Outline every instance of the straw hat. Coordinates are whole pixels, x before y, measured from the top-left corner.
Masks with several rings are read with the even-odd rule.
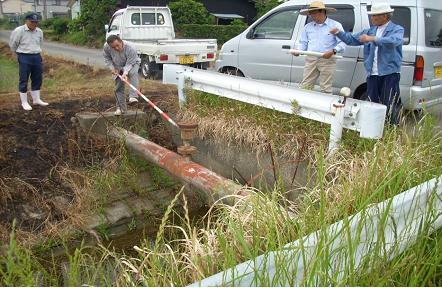
[[[384,2],[380,3],[372,4],[371,11],[367,12],[368,15],[379,15],[384,14],[391,13],[395,10],[393,9],[392,9],[388,3]]]
[[[309,12],[317,10],[325,10],[329,13],[334,13],[338,10],[334,9],[336,8],[326,7],[322,1],[313,1],[315,2],[311,2],[309,8],[300,10],[300,14],[304,15],[308,15],[309,13]]]

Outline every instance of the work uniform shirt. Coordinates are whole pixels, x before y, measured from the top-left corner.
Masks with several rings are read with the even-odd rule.
[[[106,43],[104,44],[103,53],[105,64],[109,69],[114,69],[123,70],[124,73],[128,74],[133,67],[133,66],[141,63],[141,60],[138,55],[134,47],[129,44],[123,40],[123,50],[120,52],[113,49]]]
[[[343,30],[342,25],[338,22],[327,17],[324,23],[319,24],[313,21],[305,25],[303,30],[299,41],[297,45],[297,49],[303,51],[307,51],[318,52],[323,53],[331,50],[336,49],[337,53],[344,52],[346,45],[339,38],[329,32],[332,28],[337,27],[341,30]]]
[[[41,50],[41,45],[43,41],[43,32],[38,26],[35,30],[30,30],[26,24],[18,27],[11,33],[9,45],[12,51],[16,53],[31,54],[37,54],[41,53],[42,49]]]
[[[376,46],[375,49],[374,54],[373,65],[371,75],[378,75],[378,46]],[[382,37],[383,34],[389,22],[388,22],[383,25],[377,27],[376,34],[376,36],[377,38]]]

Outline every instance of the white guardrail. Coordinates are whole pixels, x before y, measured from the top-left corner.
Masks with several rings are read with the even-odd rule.
[[[338,283],[344,276],[344,271],[351,272],[357,271],[368,257],[373,257],[369,253],[377,248],[377,256],[383,259],[391,259],[398,255],[415,242],[418,235],[424,231],[431,233],[442,227],[442,177],[438,177],[419,185],[385,201],[371,206],[365,210],[327,227],[325,231],[318,231],[286,245],[281,250],[269,252],[193,284],[190,286],[298,286],[302,284],[305,276],[314,278],[308,285],[314,285],[320,275],[307,275],[308,269],[315,265],[315,254],[328,253],[329,273],[336,276],[334,283]],[[329,252],[317,250],[321,241],[327,243]],[[291,263],[282,267],[278,263]],[[348,271],[349,267],[353,271]]]
[[[343,128],[354,130],[360,132],[360,137],[374,139],[381,139],[383,132],[387,106],[379,104],[349,98],[344,101],[344,97],[279,85],[251,79],[202,70],[180,65],[167,64],[163,66],[163,83],[177,85],[180,104],[185,103],[186,99],[184,91],[186,87],[259,106],[287,113],[295,113],[301,117],[326,123],[331,125],[329,144],[329,153],[338,148]],[[298,109],[293,112],[294,101]]]

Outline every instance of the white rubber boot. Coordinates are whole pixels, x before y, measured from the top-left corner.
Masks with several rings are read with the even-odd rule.
[[[33,104],[39,105],[41,106],[45,106],[49,105],[48,103],[41,100],[40,97],[40,90],[34,90],[36,91],[31,91],[31,95],[33,100]]]
[[[29,104],[27,98],[27,93],[21,93],[20,91],[20,94],[21,104],[24,110],[28,111],[32,110],[32,108]]]

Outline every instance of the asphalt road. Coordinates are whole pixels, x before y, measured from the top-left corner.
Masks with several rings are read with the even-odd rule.
[[[102,68],[105,67],[103,58],[102,54],[102,50],[98,49],[85,48],[71,45],[54,42],[44,41],[42,48],[44,53],[53,56],[58,56],[64,58],[68,60],[72,60],[80,63]],[[2,30],[0,33],[0,41],[8,43],[11,31],[6,31]]]

